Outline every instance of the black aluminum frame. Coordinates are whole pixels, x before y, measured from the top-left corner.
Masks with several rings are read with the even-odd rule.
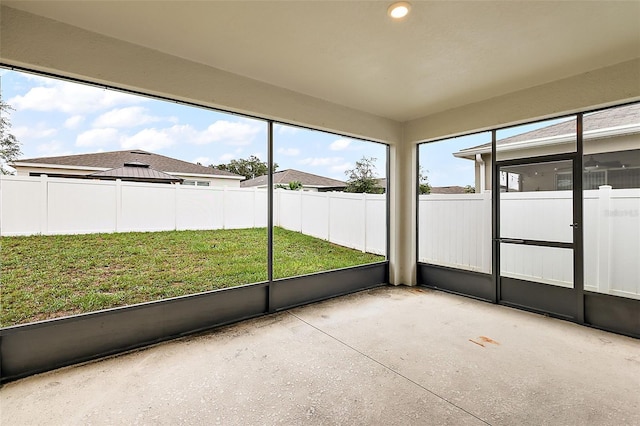
[[[571,321],[580,324],[640,339],[640,300],[584,290],[583,183],[583,116],[587,113],[634,104],[630,103],[567,115],[556,118],[576,116],[576,151],[563,154],[496,161],[497,129],[491,130],[492,176],[492,273],[487,274],[417,262],[417,285],[462,295],[494,303],[506,305]],[[500,229],[499,218],[500,212],[499,193],[499,166],[538,163],[572,159],[573,169],[573,224],[573,244],[566,243],[510,239],[502,239],[507,242],[574,249],[574,284],[572,289],[505,277],[500,277],[499,263],[500,253]],[[419,215],[419,196],[418,179],[416,174],[416,219]],[[416,220],[416,258],[419,250],[419,221]],[[415,162],[419,171],[419,154]]]
[[[384,285],[388,282],[388,261],[315,274],[247,285],[83,314],[0,329],[0,384],[50,370],[128,351],[286,309]]]
[[[311,128],[222,110],[201,105],[119,88],[22,68],[0,63],[0,67],[89,85],[239,116],[261,120],[267,123],[268,186],[267,199],[267,281],[263,282],[122,307],[0,329],[0,384],[31,375],[132,350],[165,341],[197,333],[240,321],[355,292],[382,286],[389,283],[390,213],[390,156],[390,146],[386,144],[386,220],[386,261],[306,275],[273,280],[273,131],[275,123],[315,130]],[[353,139],[374,143],[378,142],[347,136]],[[339,133],[322,132],[344,136]]]
[[[496,238],[492,242],[499,257],[493,260],[496,267],[494,274],[499,295],[498,302],[502,304],[565,319],[578,320],[576,316],[577,310],[575,293],[583,284],[576,284],[576,259],[582,257],[583,247],[576,243],[576,235],[582,222],[582,203],[575,203],[576,198],[582,199],[581,185],[574,185],[572,192],[573,202],[572,222],[579,225],[573,227],[573,238],[571,243],[552,241],[545,241],[505,238],[500,237],[500,191],[499,172],[502,167],[521,165],[537,164],[561,161],[571,161],[573,172],[577,167],[577,151],[558,154],[514,159],[501,161],[493,160],[496,173],[492,180],[492,191],[497,205],[495,231]],[[569,249],[573,250],[573,271],[574,281],[571,289],[500,276],[500,247],[502,243]]]

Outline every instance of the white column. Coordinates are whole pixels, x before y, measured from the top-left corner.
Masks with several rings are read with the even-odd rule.
[[[416,218],[414,213],[416,209],[415,193],[416,189],[415,179],[416,173],[417,145],[411,142],[405,142],[390,146],[390,176],[391,182],[390,195],[390,251],[389,255],[390,265],[390,284],[403,285],[416,285],[416,252],[415,248],[416,236]]]

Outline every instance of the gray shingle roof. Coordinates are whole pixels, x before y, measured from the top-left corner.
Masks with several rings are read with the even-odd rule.
[[[166,183],[171,182],[180,182],[184,180],[182,179],[154,169],[145,164],[138,162],[133,163],[127,163],[122,167],[111,169],[90,174],[89,177],[101,179],[120,179],[129,181],[160,182]]]
[[[342,188],[346,187],[346,183],[342,181],[292,169],[288,169],[281,171],[276,171],[273,175],[274,184],[282,184],[286,185],[293,181],[297,181],[301,182],[303,186],[323,188]],[[267,176],[265,175],[241,182],[241,187],[267,186]]]
[[[640,124],[640,103],[635,103],[630,105],[612,108],[584,115],[583,121],[584,131],[587,132],[604,129],[619,127],[627,125]],[[497,140],[497,145],[506,145],[512,143],[548,138],[556,136],[576,134],[576,121],[572,119],[538,129]],[[491,143],[484,144],[464,149],[463,151],[476,149],[490,147]]]
[[[123,167],[124,163],[133,163],[138,162],[147,164],[153,169],[167,173],[176,173],[199,174],[217,176],[228,176],[241,177],[241,176],[230,172],[216,169],[149,152],[141,150],[124,150],[107,152],[51,157],[42,157],[16,160],[15,163],[29,163],[48,164],[65,166],[86,167],[102,168],[111,169]]]

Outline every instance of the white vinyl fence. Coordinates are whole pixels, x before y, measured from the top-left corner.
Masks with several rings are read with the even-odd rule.
[[[330,241],[336,244],[372,253],[384,255],[386,251],[386,196],[377,194],[362,194],[331,192],[316,192],[290,191],[279,189],[274,193],[274,224],[283,228],[300,232],[307,235]]]
[[[267,193],[265,189],[225,188],[59,178],[1,176],[0,181],[0,232],[1,236],[72,234],[147,231],[232,229],[267,227]],[[347,247],[382,255],[386,254],[386,195],[302,192],[277,189],[274,195],[274,224]]]
[[[584,239],[585,289],[628,297],[640,298],[640,189],[612,189],[607,185],[597,190],[584,191]],[[491,273],[491,193],[482,194],[434,195],[419,196],[419,258],[422,262],[487,273]],[[503,237],[572,242],[572,201],[570,192],[562,191],[501,193],[501,233]],[[570,287],[573,281],[573,259],[571,250],[509,244],[501,244],[501,275]]]
[[[420,261],[445,266],[487,273],[491,273],[491,240],[492,236],[491,219],[491,194],[486,192],[481,194],[440,194],[420,195],[419,200],[419,244],[418,249]]]

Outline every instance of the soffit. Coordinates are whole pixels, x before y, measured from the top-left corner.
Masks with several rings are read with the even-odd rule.
[[[403,22],[392,22],[385,13],[390,2],[368,1],[3,1],[8,6],[118,39],[355,109],[399,121],[407,121],[640,57],[640,2],[554,2],[414,1],[411,14]]]

